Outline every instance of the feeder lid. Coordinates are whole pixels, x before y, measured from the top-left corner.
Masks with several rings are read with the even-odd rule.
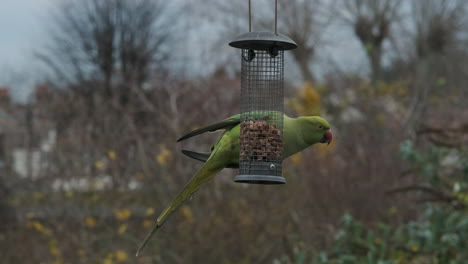
[[[267,50],[274,46],[278,47],[281,50],[289,50],[297,48],[297,44],[290,38],[284,35],[278,33],[268,32],[248,32],[237,37],[236,39],[229,43],[230,46],[241,49]]]

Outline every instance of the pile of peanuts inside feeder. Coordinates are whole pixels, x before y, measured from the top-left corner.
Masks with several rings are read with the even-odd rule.
[[[260,161],[277,160],[281,158],[282,150],[282,138],[281,131],[274,125],[269,125],[266,121],[258,120],[248,120],[241,123],[241,145],[240,160],[251,160]]]

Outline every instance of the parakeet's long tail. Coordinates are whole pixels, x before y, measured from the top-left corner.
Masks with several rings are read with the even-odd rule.
[[[203,153],[186,150],[182,150],[182,153],[187,156],[194,159],[204,162],[206,162],[210,156],[212,154],[210,153]]]
[[[208,160],[192,178],[185,186],[183,189],[169,205],[165,209],[160,215],[157,219],[155,224],[138,249],[135,255],[138,257],[156,231],[161,227],[172,213],[186,200],[194,193],[205,183],[211,179],[211,178],[224,168],[212,168],[212,163],[209,158]]]

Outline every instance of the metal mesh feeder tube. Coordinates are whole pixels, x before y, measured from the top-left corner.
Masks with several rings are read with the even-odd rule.
[[[296,44],[289,38],[280,34],[269,32],[249,32],[238,37],[228,45],[241,49],[241,111],[240,140],[239,175],[235,177],[234,182],[261,184],[284,184],[285,180],[282,176],[283,130],[284,95],[284,50],[296,48]]]

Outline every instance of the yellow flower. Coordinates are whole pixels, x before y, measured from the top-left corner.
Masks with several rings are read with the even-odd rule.
[[[455,195],[463,204],[468,205],[468,193],[464,192],[458,192],[456,193],[455,194]]]
[[[386,116],[382,114],[376,114],[375,119],[377,123],[377,124],[382,125],[383,125],[388,122]]]
[[[128,258],[127,253],[121,250],[117,250],[115,253],[115,257],[118,262],[125,262]]]
[[[143,223],[143,227],[148,228],[152,226],[153,224],[153,222],[149,220],[144,220]]]
[[[419,249],[417,246],[412,246],[411,249],[412,252],[416,252],[420,250]]]
[[[58,248],[56,247],[52,247],[51,246],[50,251],[53,256],[59,256],[60,254],[60,252]]]
[[[187,206],[182,206],[181,210],[181,214],[190,222],[194,221],[193,220],[193,215],[191,209]]]
[[[445,86],[447,82],[445,78],[441,77],[437,79],[437,84],[440,86]]]
[[[97,223],[97,222],[93,217],[89,216],[85,218],[85,222],[86,226],[90,227],[91,228],[95,227]]]
[[[113,151],[109,151],[108,154],[109,159],[114,160],[116,159],[116,153]]]
[[[113,254],[111,253],[109,253],[106,257],[103,262],[103,264],[111,264],[115,263],[113,261]]]
[[[298,165],[302,163],[302,154],[300,153],[298,153],[291,156],[291,161],[292,161],[294,165]]]
[[[147,208],[145,212],[145,216],[150,216],[154,214],[155,212],[153,208],[149,207],[150,208]]]
[[[86,251],[82,249],[79,249],[77,252],[78,256],[82,257],[82,258],[86,256]]]
[[[135,176],[138,180],[142,180],[146,177],[145,176],[143,172],[138,172]]]
[[[28,212],[26,215],[27,218],[30,219],[35,217],[35,214],[32,212]]]
[[[14,207],[19,206],[20,202],[20,200],[19,199],[15,197],[16,198],[10,198],[8,201],[9,204]]]
[[[156,156],[156,160],[161,166],[165,166],[169,160],[172,156],[172,152],[169,150],[165,148]]]
[[[116,217],[119,220],[123,220],[121,221],[128,219],[131,215],[131,211],[127,209],[121,209],[123,210],[118,210],[114,211],[114,213]]]
[[[74,196],[74,192],[72,191],[67,191],[65,194],[66,197],[68,198],[72,198]]]
[[[382,241],[381,239],[377,237],[377,238],[374,239],[375,244],[380,245]]]
[[[298,114],[303,115],[318,115],[320,112],[320,96],[316,89],[312,85],[310,82],[305,82],[301,88],[298,91],[296,98],[290,99],[289,102],[290,107],[294,109]]]
[[[94,202],[98,202],[100,198],[99,194],[96,192],[95,193],[94,192],[90,198],[91,201]]]
[[[105,168],[105,165],[103,161],[96,161],[94,165],[95,165],[96,168],[101,170]]]
[[[60,256],[60,251],[57,246],[57,240],[54,239],[49,242],[49,249],[51,254],[56,257]]]
[[[125,224],[121,224],[118,229],[118,233],[121,234],[125,233],[125,232],[127,229],[127,225]]]
[[[35,200],[39,200],[43,199],[45,195],[43,193],[39,192],[35,192],[33,193],[33,197]]]
[[[51,236],[52,234],[51,230],[50,230],[43,225],[38,221],[33,221],[29,223],[28,222],[28,226],[32,228],[46,236]]]

